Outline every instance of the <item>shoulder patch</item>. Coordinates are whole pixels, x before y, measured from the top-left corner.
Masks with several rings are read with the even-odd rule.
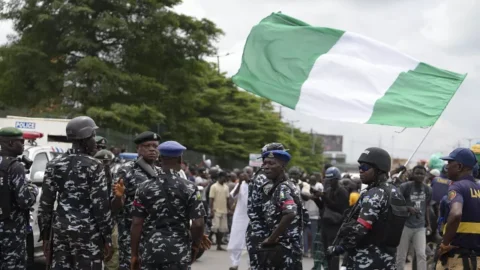
[[[452,190],[448,192],[448,199],[449,201],[453,200],[456,196],[457,194],[455,190]]]
[[[285,199],[286,197],[284,191],[281,191],[280,193],[280,197],[281,199]]]
[[[197,190],[196,194],[196,198],[199,200],[201,200],[202,196],[199,190],[198,192]]]

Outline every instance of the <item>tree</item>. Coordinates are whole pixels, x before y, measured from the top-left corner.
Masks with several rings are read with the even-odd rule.
[[[308,135],[297,130],[293,138],[286,133],[287,125],[280,120],[269,101],[238,90],[229,79],[216,71],[216,66],[203,60],[205,56],[215,55],[216,50],[213,44],[223,33],[208,19],[197,19],[173,12],[171,8],[180,3],[180,0],[153,0],[147,1],[125,0],[81,0],[77,1],[55,0],[19,0],[15,1],[1,1],[4,7],[0,18],[13,20],[16,35],[12,36],[8,44],[0,48],[0,100],[6,101],[1,106],[28,110],[29,116],[48,115],[71,117],[84,113],[95,118],[101,126],[135,134],[153,127],[162,126],[162,138],[179,140],[189,148],[227,158],[247,159],[249,153],[257,153],[264,144],[277,140],[288,145],[294,155],[293,163],[302,162],[306,168],[318,167],[322,159],[308,151]]]

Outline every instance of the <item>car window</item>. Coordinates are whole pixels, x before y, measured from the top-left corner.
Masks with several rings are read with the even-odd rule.
[[[41,171],[45,171],[48,160],[47,154],[44,152],[42,153],[38,153],[34,158],[32,166],[30,172],[31,179],[33,180],[33,178],[36,172]]]

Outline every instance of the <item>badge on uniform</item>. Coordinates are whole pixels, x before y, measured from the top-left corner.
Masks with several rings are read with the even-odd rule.
[[[274,158],[274,156],[273,152],[270,152],[268,156],[270,158]]]
[[[451,190],[453,191],[449,191],[448,194],[448,199],[449,201],[453,200],[456,196],[457,195],[455,190]]]

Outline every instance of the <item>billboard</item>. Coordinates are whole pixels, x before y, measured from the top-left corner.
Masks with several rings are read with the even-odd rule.
[[[341,152],[343,151],[343,136],[339,135],[329,135],[321,134],[315,134],[322,139],[324,151]]]
[[[249,166],[254,167],[261,167],[263,162],[261,158],[261,154],[249,154]]]

